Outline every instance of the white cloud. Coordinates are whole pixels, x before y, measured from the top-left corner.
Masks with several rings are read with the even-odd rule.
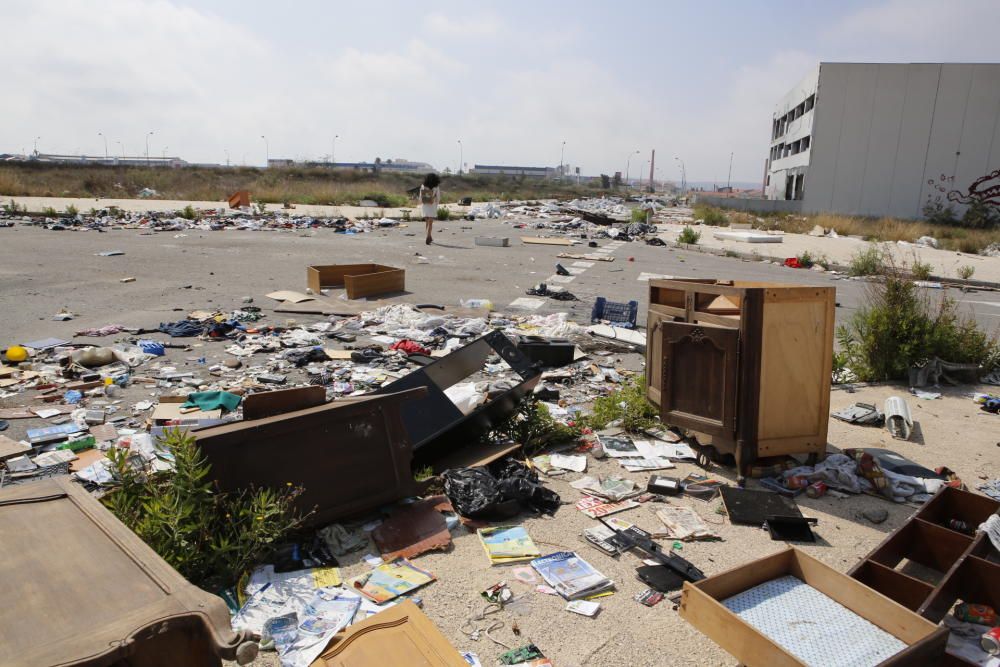
[[[427,16],[424,20],[424,25],[429,31],[442,36],[476,38],[495,35],[500,32],[504,22],[496,15],[484,15],[458,18],[439,13],[435,13]]]

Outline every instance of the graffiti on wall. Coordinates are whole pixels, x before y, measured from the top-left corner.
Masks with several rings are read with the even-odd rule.
[[[941,201],[942,195],[949,201],[967,206],[977,203],[983,204],[1000,210],[1000,169],[997,169],[973,181],[964,191],[954,186],[955,177],[942,174],[938,180],[928,179],[928,185],[939,194],[929,193],[928,201]]]

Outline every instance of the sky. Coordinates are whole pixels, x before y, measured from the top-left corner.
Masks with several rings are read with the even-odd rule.
[[[105,153],[145,155],[177,155],[189,161],[260,165],[270,158],[328,159],[334,150],[337,162],[405,158],[456,170],[460,164],[555,165],[562,160],[588,174],[647,171],[651,149],[656,149],[657,179],[679,180],[682,160],[689,181],[727,182],[731,154],[733,182],[760,182],[775,103],[821,61],[910,62],[1000,62],[999,0],[892,0],[821,2],[694,2],[396,2],[349,3],[324,0],[203,0],[0,0],[0,152]]]

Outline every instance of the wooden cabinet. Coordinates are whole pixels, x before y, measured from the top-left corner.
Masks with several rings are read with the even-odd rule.
[[[678,279],[650,281],[647,323],[647,398],[658,407],[663,422],[688,430],[704,445],[723,455],[734,455],[741,476],[756,458],[788,454],[822,454],[826,448],[832,361],[835,289],[759,282]]]

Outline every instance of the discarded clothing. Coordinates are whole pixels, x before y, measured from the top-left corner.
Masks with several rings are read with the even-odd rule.
[[[173,337],[192,337],[201,335],[205,329],[204,325],[199,322],[188,320],[183,320],[175,322],[159,324],[158,330]]]
[[[464,517],[477,518],[510,518],[525,509],[538,513],[553,513],[560,506],[560,497],[556,493],[540,484],[538,474],[512,458],[506,458],[484,467],[450,469],[443,474],[445,493],[458,513]]]
[[[311,348],[286,350],[282,356],[296,367],[302,367],[312,362],[323,362],[328,360],[329,358],[322,348],[317,347]]]
[[[408,355],[418,354],[428,356],[431,354],[431,350],[411,340],[401,340],[390,345],[390,350],[398,350],[403,352]]]
[[[198,392],[192,393],[187,396],[187,400],[183,405],[184,408],[196,407],[203,411],[209,411],[221,409],[227,412],[234,410],[240,404],[242,397],[238,395],[223,391],[212,391],[210,392]]]
[[[80,336],[99,337],[111,335],[125,331],[127,330],[123,325],[117,324],[112,324],[103,327],[86,329],[76,332],[74,336]]]

